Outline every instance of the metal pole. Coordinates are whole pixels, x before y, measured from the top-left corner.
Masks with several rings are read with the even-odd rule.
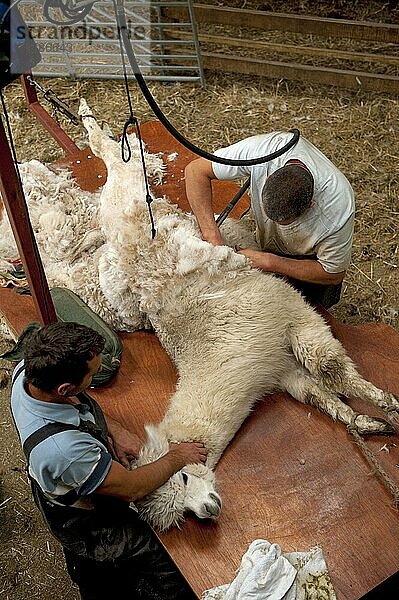
[[[29,73],[21,76],[21,81],[23,88],[27,105],[30,110],[55,140],[67,154],[73,154],[79,152],[79,148],[51,116],[41,105],[38,99],[36,91],[26,78]]]
[[[30,220],[27,206],[13,160],[2,118],[0,117],[0,190],[16,242],[38,315],[43,325],[57,321],[57,318],[35,238]]]

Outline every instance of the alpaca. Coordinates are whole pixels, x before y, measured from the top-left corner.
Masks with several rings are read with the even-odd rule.
[[[399,402],[392,394],[382,391],[361,377],[339,341],[334,338],[327,324],[293,287],[281,278],[251,268],[248,260],[227,246],[215,246],[203,241],[194,216],[183,212],[164,198],[154,199],[152,206],[157,234],[152,240],[142,170],[138,162],[123,163],[119,145],[102,132],[83,99],[79,111],[88,133],[91,150],[106,163],[108,178],[100,196],[99,221],[102,233],[107,240],[106,250],[100,258],[101,270],[100,284],[107,301],[124,321],[131,317],[130,297],[134,306],[147,315],[163,346],[176,364],[179,376],[177,387],[161,423],[147,426],[147,441],[137,461],[137,466],[153,461],[168,451],[169,442],[198,440],[204,443],[208,451],[207,465],[189,465],[169,479],[167,483],[138,503],[139,513],[152,525],[162,530],[181,522],[187,509],[201,518],[215,518],[220,514],[221,500],[215,488],[214,469],[222,453],[257,401],[269,392],[285,391],[301,402],[313,405],[347,425],[353,424],[360,433],[392,433],[393,429],[387,422],[354,412],[338,395],[363,397],[387,412],[399,410]]]
[[[19,167],[25,196],[33,229],[39,249],[49,286],[67,287],[78,294],[88,305],[112,327],[118,330],[133,331],[140,328],[149,328],[150,324],[145,316],[136,309],[128,322],[123,321],[107,302],[99,282],[101,276],[100,257],[106,250],[106,241],[97,223],[100,192],[91,193],[80,189],[68,171],[60,169],[56,172],[36,160],[23,162]],[[0,215],[0,258],[0,271],[10,269],[10,263],[3,259],[16,257],[18,252],[7,215],[4,210]],[[162,177],[163,165],[162,161],[158,156],[146,154],[148,173],[158,181]],[[131,306],[134,301],[130,298]],[[136,154],[135,159],[140,159]]]

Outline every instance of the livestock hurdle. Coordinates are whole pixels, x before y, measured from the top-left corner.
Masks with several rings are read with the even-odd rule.
[[[383,45],[399,44],[399,25],[364,21],[362,22],[292,14],[286,14],[194,4],[196,19],[199,26],[199,41],[202,46],[201,56],[204,69],[241,73],[280,79],[297,80],[315,84],[325,84],[358,90],[360,89],[391,93],[399,93],[399,77],[393,74],[382,74],[377,72],[316,66],[295,62],[287,62],[248,57],[244,54],[249,51],[257,51],[266,56],[272,54],[298,56],[304,59],[348,61],[352,65],[359,62],[373,64],[387,65],[391,70],[399,67],[399,56],[392,54],[340,50],[333,48],[321,48],[299,44],[274,43],[255,39],[249,39],[248,35],[240,37],[238,28],[250,28],[255,30],[276,31],[306,35],[311,35],[338,40],[342,38],[365,42],[373,41]],[[204,33],[201,29],[205,24],[232,27],[237,31],[236,37],[226,33],[215,35]],[[184,10],[173,7],[164,7],[163,12],[164,20],[180,20],[184,18]],[[206,51],[206,44],[214,45],[224,48],[239,48],[241,55],[210,52]],[[182,33],[178,35],[183,39],[186,34]]]

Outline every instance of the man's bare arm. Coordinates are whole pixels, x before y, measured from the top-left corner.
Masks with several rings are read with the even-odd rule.
[[[267,252],[262,252],[249,249],[243,249],[238,252],[251,260],[252,266],[260,269],[266,272],[270,272],[286,276],[290,278],[306,282],[323,285],[336,285],[342,282],[345,275],[345,271],[338,273],[328,273],[317,260],[298,259],[283,257]]]
[[[111,467],[106,477],[103,482],[95,491],[95,493],[117,497],[127,501],[133,501],[141,499],[165,483],[171,476],[182,468],[187,464],[198,463],[206,463],[207,452],[203,444],[198,442],[185,442],[178,444],[171,443],[169,452],[158,460],[132,470],[128,470],[116,461],[112,462]]]
[[[223,245],[223,241],[221,235],[214,218],[214,212],[212,204],[212,191],[211,180],[215,178],[212,168],[211,162],[203,158],[199,158],[191,162],[187,165],[185,170],[186,192],[189,203],[193,212],[197,219],[204,240],[216,245]]]

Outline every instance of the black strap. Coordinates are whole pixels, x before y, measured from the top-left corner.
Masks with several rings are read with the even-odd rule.
[[[52,436],[58,433],[69,430],[79,430],[79,427],[71,424],[62,423],[58,422],[49,423],[40,428],[34,432],[27,438],[23,444],[23,450],[27,461],[29,462],[30,455],[33,448],[39,444],[47,438]]]
[[[101,440],[108,449],[108,429],[104,414],[101,408],[95,399],[88,394],[86,390],[77,394],[78,399],[81,400],[82,404],[87,404],[89,407],[91,413],[93,414],[95,423],[98,428],[100,428],[103,433],[103,438],[106,441]]]
[[[12,383],[14,384],[16,380],[23,371],[24,371],[25,367],[26,366],[22,365],[13,373],[12,379]]]
[[[109,445],[106,434],[97,424],[90,421],[82,421],[81,419],[79,426],[58,422],[48,423],[31,434],[25,441],[23,445],[23,449],[28,465],[30,456],[32,449],[47,438],[64,431],[73,430],[81,431],[90,434],[104,444],[109,451]],[[79,499],[80,494],[74,489],[62,495],[57,496],[56,502],[68,506],[72,505]],[[37,485],[34,479],[29,476],[33,485]],[[87,395],[90,400],[95,402],[92,398]]]
[[[71,424],[57,422],[47,424],[34,432],[26,439],[23,445],[23,450],[26,457],[27,463],[29,463],[30,454],[33,448],[49,437],[63,431],[72,430],[79,430],[80,428]],[[75,489],[73,489],[66,493],[57,497],[57,502],[58,502],[64,505],[72,505],[78,500],[79,495]],[[37,486],[37,482],[28,473],[32,484]]]
[[[81,419],[79,426],[76,425],[58,422],[48,423],[34,432],[27,438],[23,444],[23,450],[27,460],[29,462],[30,455],[33,448],[49,437],[61,432],[71,430],[75,430],[87,433],[95,438],[106,446],[107,450],[109,450],[108,440],[99,426],[91,421],[82,421]]]

